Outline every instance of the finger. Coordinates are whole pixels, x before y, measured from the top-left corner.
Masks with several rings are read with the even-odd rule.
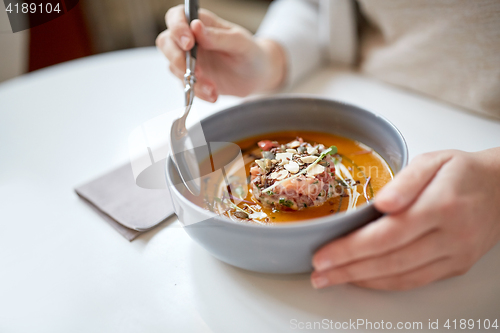
[[[398,291],[413,289],[430,283],[439,280],[460,274],[454,271],[451,259],[441,259],[417,269],[416,270],[397,275],[363,281],[359,281],[352,283],[355,285],[366,288],[384,290],[400,290]]]
[[[170,63],[169,66],[170,71],[177,77],[183,81],[184,81],[184,76],[186,72],[185,66],[184,66],[180,68],[172,63]],[[195,68],[195,78],[196,76],[198,82],[202,82],[200,80],[206,79],[205,78],[204,73],[200,65]],[[214,81],[209,81],[212,82]]]
[[[215,82],[205,78],[200,78],[202,79],[198,79],[194,86],[195,96],[206,101],[214,103],[218,99],[218,95]],[[182,80],[184,79],[184,72],[175,67],[170,64],[170,71],[177,77]]]
[[[374,203],[376,208],[382,212],[389,213],[399,212],[408,207],[420,194],[423,190],[431,181],[442,166],[452,158],[451,152],[440,152],[430,153],[418,156],[389,183],[377,194]]]
[[[183,81],[184,79],[184,71],[183,71],[171,64],[169,66],[169,70],[178,78]]]
[[[327,244],[321,248],[314,254],[312,263],[314,268],[320,272],[363,259],[381,255],[402,247],[410,242],[419,238],[434,229],[435,225],[434,221],[430,219],[426,221],[428,223],[422,223],[422,213],[414,213],[412,209],[402,213],[393,215],[387,215],[372,223],[348,235]]]
[[[199,66],[195,70],[195,75],[197,78],[195,86],[194,84],[195,96],[209,102],[214,102],[218,99],[218,95],[215,82],[203,76],[203,72]],[[182,81],[184,81],[185,67],[185,63],[184,52],[179,50],[180,54],[178,57],[174,56],[170,53],[168,54],[167,58],[173,58],[169,65],[169,70],[178,78]]]
[[[217,89],[216,88],[216,84],[212,81],[206,78],[200,78],[202,79],[197,79],[197,81],[195,85],[194,86],[195,95],[199,98],[212,103],[216,101],[218,97]]]
[[[233,27],[229,29],[224,28],[212,27],[206,26],[201,20],[195,20],[191,22],[191,28],[194,35],[199,46],[207,50],[234,53],[241,53],[246,52],[245,46],[246,36],[244,30],[238,27]]]
[[[199,10],[199,18],[203,23],[205,25],[211,27],[213,27],[225,29],[229,29],[235,26],[235,25],[219,17],[213,13],[203,8]]]
[[[185,72],[186,66],[186,55],[185,51],[181,50],[176,43],[172,40],[170,32],[167,30],[162,38],[165,39],[159,43],[158,47],[160,50],[166,57],[169,60],[170,66],[174,66],[176,68],[180,71]]]
[[[167,27],[171,34],[172,38],[179,48],[185,51],[189,50],[194,46],[195,40],[185,16],[184,7],[183,5],[179,5],[169,9],[166,14],[166,23]]]
[[[402,248],[380,256],[363,260],[322,272],[316,271],[311,274],[311,282],[315,288],[321,288],[333,285],[378,278],[400,274],[410,271],[447,256],[446,248],[442,244],[442,234],[437,230],[425,235],[406,246]]]
[[[184,79],[184,75],[186,71],[186,53],[178,48],[171,40],[165,43],[165,45],[161,51],[163,52],[169,61],[169,67],[173,74],[182,80]],[[200,79],[204,77],[204,72],[202,67],[202,63],[199,63],[195,68],[195,77]]]
[[[159,50],[163,50],[162,49],[167,39],[168,37],[169,39],[170,32],[167,30],[162,31],[157,37],[155,41],[155,44]]]

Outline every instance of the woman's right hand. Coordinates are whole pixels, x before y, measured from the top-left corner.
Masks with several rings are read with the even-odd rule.
[[[280,45],[272,40],[256,38],[248,31],[240,26],[224,20],[207,10],[199,9],[199,19],[193,20],[189,26],[185,17],[183,4],[170,8],[166,15],[166,22],[168,29],[164,31],[157,37],[156,44],[170,62],[169,70],[181,80],[186,70],[185,52],[191,49],[196,41],[198,45],[195,74],[196,76],[195,93],[197,97],[210,102],[215,102],[220,94],[243,96],[253,93],[273,90],[279,87],[285,75],[286,63],[284,52]]]

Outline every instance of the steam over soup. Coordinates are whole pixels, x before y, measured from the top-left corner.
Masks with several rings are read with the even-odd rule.
[[[363,144],[344,137],[319,132],[291,131],[262,135],[237,142],[242,152],[244,164],[229,163],[235,156],[222,149],[213,153],[212,158],[203,162],[202,168],[209,168],[215,159],[221,161],[227,160],[229,164],[225,171],[214,172],[203,178],[200,197],[187,196],[193,201],[203,207],[233,220],[244,223],[273,224],[285,222],[296,222],[352,210],[372,199],[376,194],[393,176],[391,169],[379,154]]]

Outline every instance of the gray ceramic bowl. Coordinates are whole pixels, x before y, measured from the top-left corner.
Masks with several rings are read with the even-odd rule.
[[[184,196],[185,191],[170,157],[166,165],[166,176],[176,211],[181,221],[202,221],[185,227],[185,231],[198,243],[218,259],[235,266],[249,270],[268,273],[299,273],[312,271],[311,258],[316,249],[327,242],[346,234],[378,218],[380,214],[371,205],[365,204],[353,212],[313,219],[297,223],[286,223],[273,226],[266,226],[237,223],[216,215],[195,205]],[[247,137],[279,131],[290,130],[310,130],[336,134],[360,141],[376,150],[389,164],[396,174],[406,165],[408,156],[405,140],[396,127],[383,117],[354,106],[327,99],[308,97],[274,97],[247,102],[224,110],[206,118],[201,121],[207,142],[236,142]]]

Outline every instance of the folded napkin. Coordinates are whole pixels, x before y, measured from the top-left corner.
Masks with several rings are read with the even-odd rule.
[[[169,189],[147,189],[139,187],[136,183],[130,163],[127,164],[116,169],[85,184],[75,188],[75,192],[86,202],[92,206],[103,218],[107,222],[129,241],[131,241],[143,233],[153,228],[175,213],[170,195]]]

